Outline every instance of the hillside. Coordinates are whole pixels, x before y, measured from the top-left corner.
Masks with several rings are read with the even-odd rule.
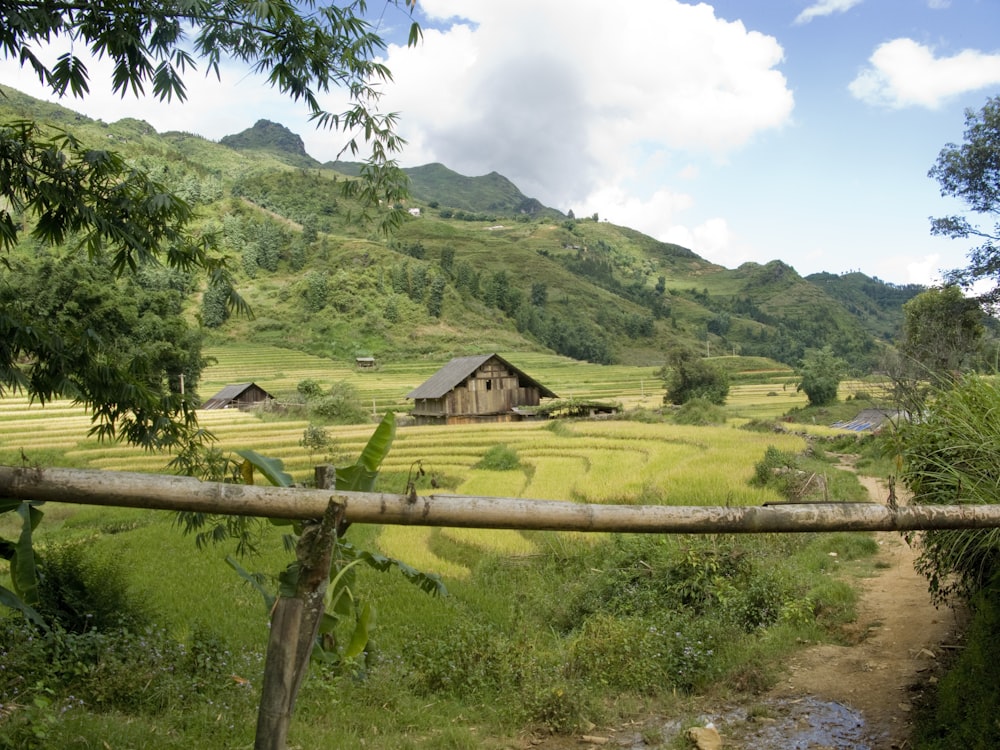
[[[920,291],[919,286],[897,287],[860,274],[818,274],[805,279],[781,260],[729,269],[710,263],[686,248],[661,242],[631,229],[592,219],[572,219],[529,198],[499,173],[467,178],[437,163],[410,169],[412,215],[392,238],[380,237],[356,221],[357,207],[340,193],[343,183],[357,173],[357,165],[344,162],[320,164],[306,154],[300,138],[279,124],[262,121],[218,144],[188,133],[158,133],[146,123],[134,120],[104,123],[5,89],[9,97],[0,100],[0,121],[28,117],[65,128],[96,148],[111,145],[197,207],[205,230],[218,236],[256,317],[231,319],[209,294],[192,298],[192,309],[208,327],[213,344],[251,339],[349,361],[361,354],[387,359],[424,358],[437,361],[459,354],[488,350],[552,351],[582,360],[659,365],[666,349],[683,343],[711,353],[763,356],[796,365],[805,349],[829,344],[859,372],[868,368],[878,359],[881,344],[898,334],[902,303]]]

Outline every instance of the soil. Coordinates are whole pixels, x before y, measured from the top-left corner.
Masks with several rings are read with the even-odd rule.
[[[859,579],[861,592],[856,620],[846,633],[849,645],[817,645],[805,648],[791,659],[778,683],[766,694],[750,698],[743,704],[712,705],[696,701],[693,710],[703,724],[716,728],[724,748],[754,750],[905,750],[910,744],[914,708],[926,688],[936,680],[942,655],[955,648],[962,630],[961,614],[947,608],[936,609],[930,601],[926,580],[913,569],[916,553],[897,533],[876,534],[880,548],[874,577]],[[655,715],[622,727],[595,727],[583,735],[571,738],[537,737],[527,739],[523,747],[553,750],[593,747],[624,748],[642,750],[670,742],[685,730],[677,720]],[[874,500],[885,503],[888,493],[874,478],[860,478]],[[701,747],[713,747],[710,741]]]

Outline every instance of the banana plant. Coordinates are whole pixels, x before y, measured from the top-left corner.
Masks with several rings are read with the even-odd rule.
[[[38,577],[33,546],[33,533],[42,519],[44,513],[37,507],[43,503],[31,501],[0,500],[0,515],[15,511],[21,518],[21,529],[17,540],[13,542],[0,537],[0,556],[8,561],[10,569],[11,589],[0,585],[0,605],[19,611],[29,620],[41,628],[46,630],[46,623],[34,607],[39,601]]]
[[[357,567],[362,564],[383,572],[395,568],[409,581],[430,595],[447,595],[447,591],[439,576],[419,571],[396,559],[358,548],[346,541],[338,534],[334,544],[329,584],[326,589],[325,606],[313,650],[313,658],[330,663],[344,663],[364,653],[369,644],[376,620],[374,606],[358,597],[355,584]],[[373,491],[382,463],[388,454],[395,436],[395,415],[389,411],[376,429],[354,464],[335,469],[335,489],[342,491]],[[251,450],[236,451],[243,459],[240,469],[244,482],[253,483],[255,470],[277,487],[291,487],[294,481],[279,458],[268,457]],[[226,557],[227,563],[260,593],[269,612],[273,607],[277,597],[263,585],[263,576],[246,571],[232,555]],[[299,563],[296,559],[279,577],[278,596],[292,596],[298,583]],[[284,519],[270,519],[274,525],[292,526],[296,537],[301,535],[303,522]],[[343,623],[350,625],[351,629],[345,645],[341,646],[336,637],[337,627]]]

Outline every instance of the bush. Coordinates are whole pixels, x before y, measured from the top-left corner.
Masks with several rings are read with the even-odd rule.
[[[1000,747],[1000,723],[997,718],[1000,707],[1000,684],[995,677],[996,665],[1000,660],[1000,588],[996,580],[974,597],[973,616],[966,633],[965,645],[952,666],[940,681],[932,698],[932,705],[918,717],[915,741],[915,746],[924,750],[949,750],[956,747],[981,748]]]
[[[504,444],[499,444],[493,446],[487,450],[482,459],[476,464],[474,468],[484,469],[498,471],[506,471],[517,470],[520,466],[520,460],[516,450]]]
[[[674,688],[689,691],[710,681],[715,672],[715,636],[712,630],[712,621],[708,618],[692,621],[674,619],[668,612],[656,617],[642,617],[624,618],[601,614],[590,617],[570,644],[567,668],[569,675],[609,689],[649,693],[667,692]]]
[[[912,493],[914,503],[925,505],[962,503],[977,504],[996,504],[996,458],[1000,453],[1000,391],[993,381],[978,377],[966,377],[950,389],[937,392],[930,409],[921,419],[902,426],[899,433],[900,447],[904,461],[902,478]],[[922,550],[917,562],[917,569],[928,578],[932,594],[938,603],[954,596],[970,598],[1000,570],[1000,529],[931,531],[922,533]]]
[[[515,692],[521,687],[526,667],[524,661],[527,651],[511,642],[509,637],[497,627],[457,618],[455,626],[437,637],[416,637],[408,653],[408,658],[411,663],[410,679],[414,688],[421,694],[441,693],[465,697],[473,695],[486,697],[497,694]]]
[[[37,566],[39,575],[39,602],[36,608],[47,622],[70,633],[82,633],[93,629],[104,630],[120,627],[143,627],[150,621],[149,609],[143,600],[130,591],[123,572],[111,561],[97,559],[87,554],[88,550],[83,541],[68,544],[50,547],[38,556]]]
[[[312,414],[329,422],[344,424],[356,424],[368,421],[367,413],[361,403],[356,387],[348,381],[340,381],[333,384],[324,395],[310,401],[309,406]]]
[[[708,399],[699,397],[689,400],[678,409],[674,416],[674,423],[686,425],[698,425],[702,426],[726,423],[726,411]]]

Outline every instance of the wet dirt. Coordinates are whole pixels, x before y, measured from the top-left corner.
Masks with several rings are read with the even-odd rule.
[[[791,659],[778,683],[768,692],[736,705],[693,705],[700,723],[717,729],[724,748],[754,750],[903,750],[910,746],[914,708],[929,685],[936,680],[942,655],[957,645],[963,625],[960,612],[932,606],[925,579],[913,569],[916,552],[896,533],[880,533],[875,535],[880,547],[875,575],[859,580],[858,616],[846,635],[852,645],[817,645],[805,648]],[[523,746],[554,750],[605,746],[641,750],[669,743],[685,730],[677,719],[649,716],[620,727],[596,727],[585,735],[569,738],[532,738]],[[871,477],[860,478],[874,500],[885,503],[888,493],[883,485]]]

